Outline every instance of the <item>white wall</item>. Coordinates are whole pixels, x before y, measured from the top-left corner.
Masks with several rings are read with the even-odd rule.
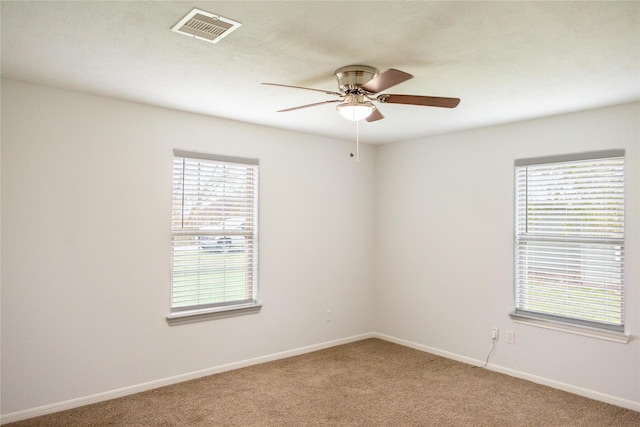
[[[463,358],[484,361],[491,348],[490,328],[497,325],[503,334],[490,361],[495,367],[593,392],[616,397],[640,409],[640,318],[639,259],[640,194],[639,105],[637,103],[383,146],[378,150],[377,193],[376,331],[396,338]],[[513,309],[513,168],[515,159],[568,153],[602,150],[611,148],[626,148],[626,238],[627,331],[635,336],[627,345],[513,323],[508,315]],[[515,331],[515,345],[506,344],[506,329]]]
[[[363,147],[362,162],[356,165],[348,156],[350,143],[9,81],[2,81],[2,326],[1,394],[3,415],[56,410],[64,403],[189,373],[375,332],[470,360],[483,361],[490,348],[489,329],[493,326],[516,331],[516,345],[501,340],[490,361],[491,365],[640,404],[640,291],[639,287],[640,171],[638,103],[379,147]],[[515,324],[507,317],[512,308],[513,159],[519,158],[610,148],[627,149],[627,238],[628,328],[635,338],[625,345]],[[171,160],[173,148],[261,159],[260,240],[260,298],[265,307],[257,314],[168,327],[165,320],[169,307]],[[335,320],[326,323],[325,310],[332,309]]]
[[[364,146],[359,165],[349,158],[350,143],[15,82],[2,81],[2,414],[9,414],[209,368],[370,332],[372,323],[373,226],[375,150]],[[264,308],[257,314],[168,327],[164,317],[169,313],[171,168],[173,148],[260,159],[260,298]],[[333,310],[333,322],[325,322],[326,309]]]

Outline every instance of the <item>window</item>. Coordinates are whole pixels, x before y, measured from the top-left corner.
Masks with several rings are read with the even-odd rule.
[[[173,165],[172,242],[171,287],[171,314],[168,320],[194,316],[228,314],[232,311],[250,311],[259,307],[257,299],[258,172],[258,161],[190,153],[175,151]]]
[[[624,150],[612,151],[551,158],[519,160],[515,165],[515,315],[563,322],[607,330],[624,331]]]

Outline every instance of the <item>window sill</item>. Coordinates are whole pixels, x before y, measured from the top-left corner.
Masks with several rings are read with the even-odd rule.
[[[611,331],[584,326],[576,325],[545,319],[535,318],[537,317],[513,313],[510,313],[510,317],[514,322],[527,325],[534,326],[557,331],[575,334],[624,344],[629,342],[632,337],[623,332]]]
[[[202,321],[219,318],[258,313],[263,305],[259,304],[248,304],[233,306],[218,308],[214,308],[177,312],[169,314],[166,319],[169,326]]]

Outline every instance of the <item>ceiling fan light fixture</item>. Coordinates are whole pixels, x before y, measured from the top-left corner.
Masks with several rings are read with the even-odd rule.
[[[375,107],[371,102],[367,101],[362,103],[354,102],[347,102],[342,104],[338,104],[336,108],[341,115],[348,120],[353,121],[359,121],[365,119],[372,114],[375,109]]]

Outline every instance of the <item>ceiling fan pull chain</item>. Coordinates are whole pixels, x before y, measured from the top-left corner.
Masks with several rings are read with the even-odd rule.
[[[354,125],[356,130],[356,145],[355,156],[354,153],[350,153],[350,157],[354,158],[355,162],[360,162],[359,153],[359,121],[354,121]]]

